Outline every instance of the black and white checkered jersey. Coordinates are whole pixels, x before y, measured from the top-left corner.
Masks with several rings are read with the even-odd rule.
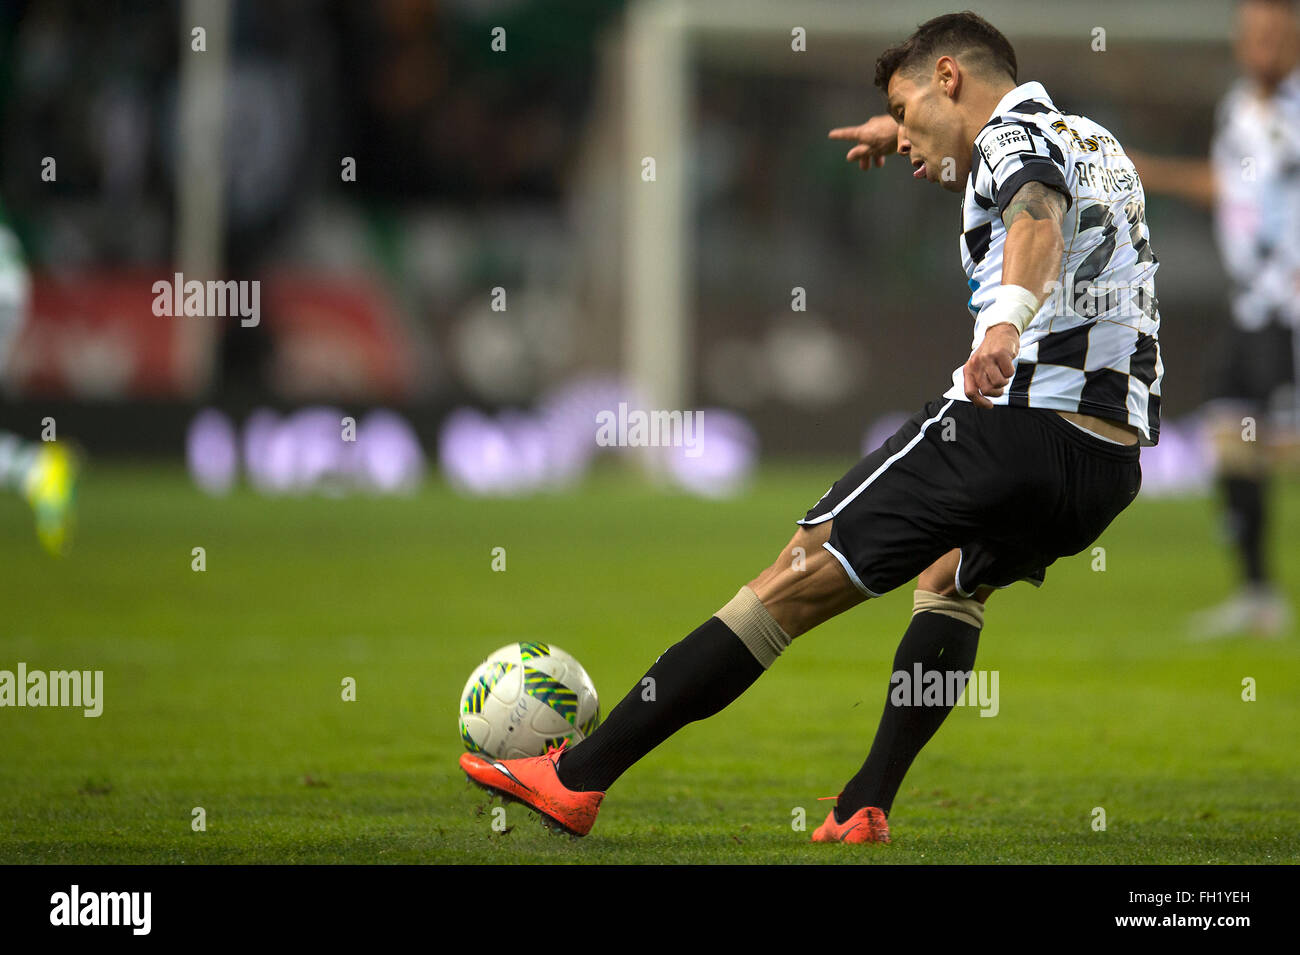
[[[1001,282],[1006,231],[1000,212],[1026,182],[1039,181],[1065,194],[1069,205],[1063,225],[1065,252],[1056,285],[1021,337],[1021,348],[1012,382],[994,404],[1073,411],[1134,425],[1147,445],[1158,442],[1160,395],[1163,366],[1158,342],[1159,318],[1153,280],[1159,264],[1149,242],[1143,190],[1133,165],[1111,133],[1086,117],[1060,113],[1041,84],[1029,81],[1006,94],[976,138],[962,212],[961,258],[972,294],[968,304],[973,316],[990,304]],[[945,397],[966,400],[960,366]]]
[[[1234,84],[1218,106],[1211,156],[1216,182],[1216,234],[1230,283],[1229,296],[1234,322],[1243,329],[1254,330],[1274,321],[1300,328],[1300,69],[1286,77],[1271,97],[1261,97],[1246,79]]]

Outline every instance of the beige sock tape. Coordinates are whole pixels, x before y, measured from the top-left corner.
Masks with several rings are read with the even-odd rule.
[[[725,624],[739,637],[764,669],[768,668],[792,641],[766,609],[757,596],[748,586],[743,586],[733,598],[714,615]]]
[[[913,614],[928,611],[944,614],[972,625],[978,629],[982,629],[984,621],[984,607],[980,602],[972,598],[965,598],[957,596],[946,597],[934,592],[919,589],[914,592],[914,605]]]

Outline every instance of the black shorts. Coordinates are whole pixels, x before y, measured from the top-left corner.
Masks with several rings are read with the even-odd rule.
[[[1294,399],[1291,393],[1295,383],[1295,345],[1293,329],[1273,320],[1258,330],[1245,330],[1234,326],[1220,343],[1212,373],[1211,394],[1213,398],[1231,400],[1263,410],[1287,404]]]
[[[857,588],[876,597],[910,581],[950,549],[961,549],[956,589],[970,597],[980,585],[1003,587],[1022,579],[1041,585],[1048,564],[1086,549],[1138,494],[1141,481],[1138,445],[1121,446],[1087,434],[1052,411],[1003,406],[983,410],[966,401],[939,398],[927,404],[880,447],[851,468],[797,523],[807,525],[833,520],[826,549],[839,560]]]

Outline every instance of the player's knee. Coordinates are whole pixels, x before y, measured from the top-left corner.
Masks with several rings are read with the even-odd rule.
[[[764,669],[768,668],[792,641],[793,637],[787,633],[767,609],[754,591],[747,585],[742,587],[734,597],[715,614],[745,645]]]
[[[980,600],[980,590],[972,597],[963,597],[956,594],[943,594],[918,587],[914,594],[913,615],[923,612],[934,612],[955,618],[969,624],[977,629],[982,629],[984,621],[984,601],[991,592],[991,588],[979,588],[985,591],[984,600]]]
[[[954,549],[941,557],[923,571],[917,578],[917,589],[945,596],[959,596],[956,589],[956,573],[960,559],[960,551]]]

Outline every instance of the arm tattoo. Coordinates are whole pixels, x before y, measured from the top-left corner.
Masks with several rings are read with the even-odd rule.
[[[1037,181],[1030,181],[1020,188],[1002,214],[1003,223],[1008,230],[1017,219],[1026,215],[1035,220],[1049,219],[1055,221],[1059,226],[1063,221],[1066,209],[1066,198],[1057,190]]]

